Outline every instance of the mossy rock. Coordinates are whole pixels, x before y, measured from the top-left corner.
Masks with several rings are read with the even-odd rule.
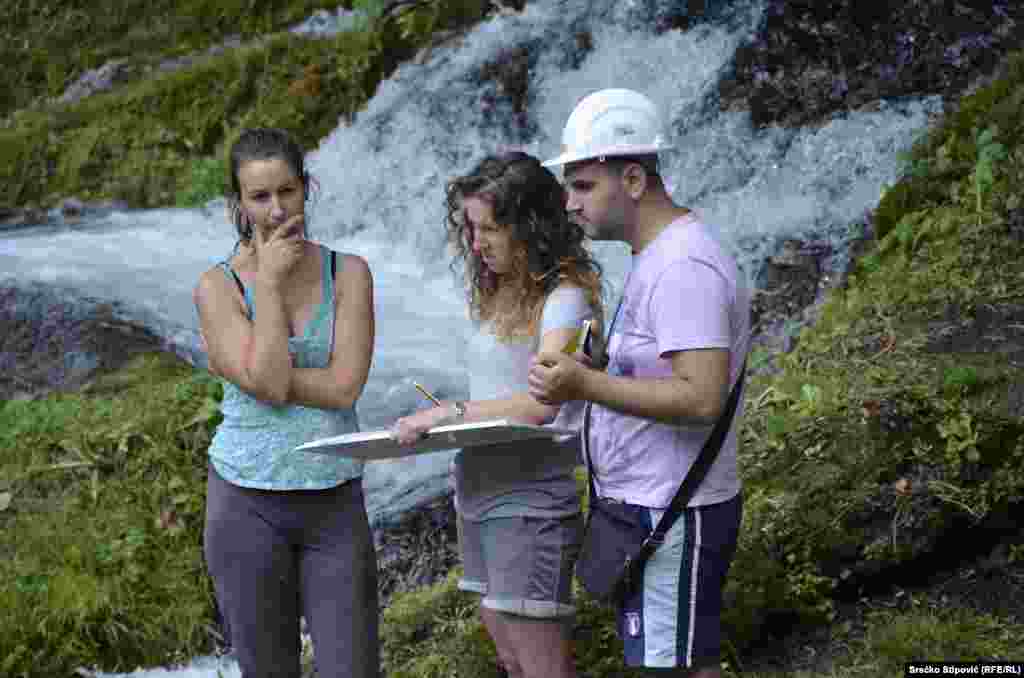
[[[905,214],[938,205],[956,201],[955,185],[968,180],[977,167],[979,159],[978,134],[985,129],[996,129],[998,141],[1008,148],[1020,150],[1024,134],[1024,121],[1019,113],[1024,107],[1024,53],[1017,52],[1007,58],[1002,69],[1002,77],[957,102],[954,109],[939,124],[938,128],[908,154],[904,179],[884,194],[876,211],[876,233],[879,238],[886,236]],[[1005,194],[1014,190],[1008,185],[1001,193]]]
[[[313,148],[343,120],[351,119],[373,95],[378,84],[437,33],[472,24],[492,9],[482,0],[434,1],[409,5],[405,10],[375,17],[362,30],[350,30],[332,38],[313,39],[287,32],[270,34],[241,47],[199,61],[185,70],[150,77],[86,99],[78,104],[12,116],[8,130],[0,130],[0,181],[0,206],[46,201],[51,196],[73,195],[95,199],[123,198],[134,206],[147,207],[182,204],[181,194],[189,194],[194,165],[222,157],[229,142],[242,127],[273,126],[289,130],[305,148]],[[229,23],[230,12],[216,15]]]
[[[20,64],[18,69],[7,69],[0,73],[0,118],[22,108],[60,96],[64,89],[84,73],[114,60],[125,59],[141,66],[139,76],[160,60],[199,51],[233,36],[248,38],[283,29],[322,9],[334,10],[340,4],[335,0],[290,0],[273,3],[254,3],[247,0],[112,0],[104,3],[101,11],[85,0],[35,0],[31,2],[14,3],[5,9],[5,20],[0,26],[0,62]]]

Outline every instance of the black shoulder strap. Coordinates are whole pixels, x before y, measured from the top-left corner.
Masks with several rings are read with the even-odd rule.
[[[241,295],[245,298],[245,288],[240,278],[227,261],[221,262],[222,268],[230,275],[236,284]]]
[[[337,269],[337,252],[332,249],[330,253],[331,263],[331,278],[332,282],[336,279]]]
[[[726,439],[732,424],[745,376],[746,361],[745,360],[735,384],[731,392],[724,410],[672,501],[655,528],[645,541],[636,557],[640,563],[644,562],[664,540],[664,536],[686,507],[694,493],[710,469]]]
[[[684,510],[693,494],[708,472],[726,439],[736,411],[745,376],[746,361],[744,361],[736,382],[731,391],[723,412],[717,421],[702,449],[657,525],[643,543],[639,551],[632,560],[636,567],[640,565],[663,543],[665,535]],[[592,403],[588,402],[585,408],[583,434],[583,448],[588,474],[589,501],[594,501],[596,494],[593,477],[593,470],[589,455],[589,431],[590,411]]]

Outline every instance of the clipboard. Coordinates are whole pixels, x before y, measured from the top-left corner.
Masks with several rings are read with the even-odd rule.
[[[555,440],[568,436],[576,436],[577,430],[520,423],[504,419],[470,423],[446,425],[429,429],[427,437],[410,445],[401,445],[391,437],[389,430],[350,433],[311,441],[294,448],[298,452],[335,455],[369,460],[402,457],[453,449],[535,439]]]

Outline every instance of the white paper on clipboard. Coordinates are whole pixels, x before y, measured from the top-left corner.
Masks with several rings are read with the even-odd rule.
[[[575,435],[576,431],[570,429],[527,424],[501,419],[436,427],[428,431],[428,437],[411,445],[404,446],[395,441],[388,430],[350,433],[311,441],[297,447],[295,451],[322,454],[329,454],[370,460],[408,456],[458,448],[463,448],[532,439],[544,438],[552,440]]]

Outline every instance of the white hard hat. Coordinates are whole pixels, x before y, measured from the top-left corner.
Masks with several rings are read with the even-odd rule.
[[[542,163],[546,168],[583,160],[616,156],[630,156],[655,154],[671,147],[666,138],[663,123],[657,107],[649,98],[633,90],[612,88],[601,90],[590,94],[580,101],[571,114],[563,130],[561,154]]]

